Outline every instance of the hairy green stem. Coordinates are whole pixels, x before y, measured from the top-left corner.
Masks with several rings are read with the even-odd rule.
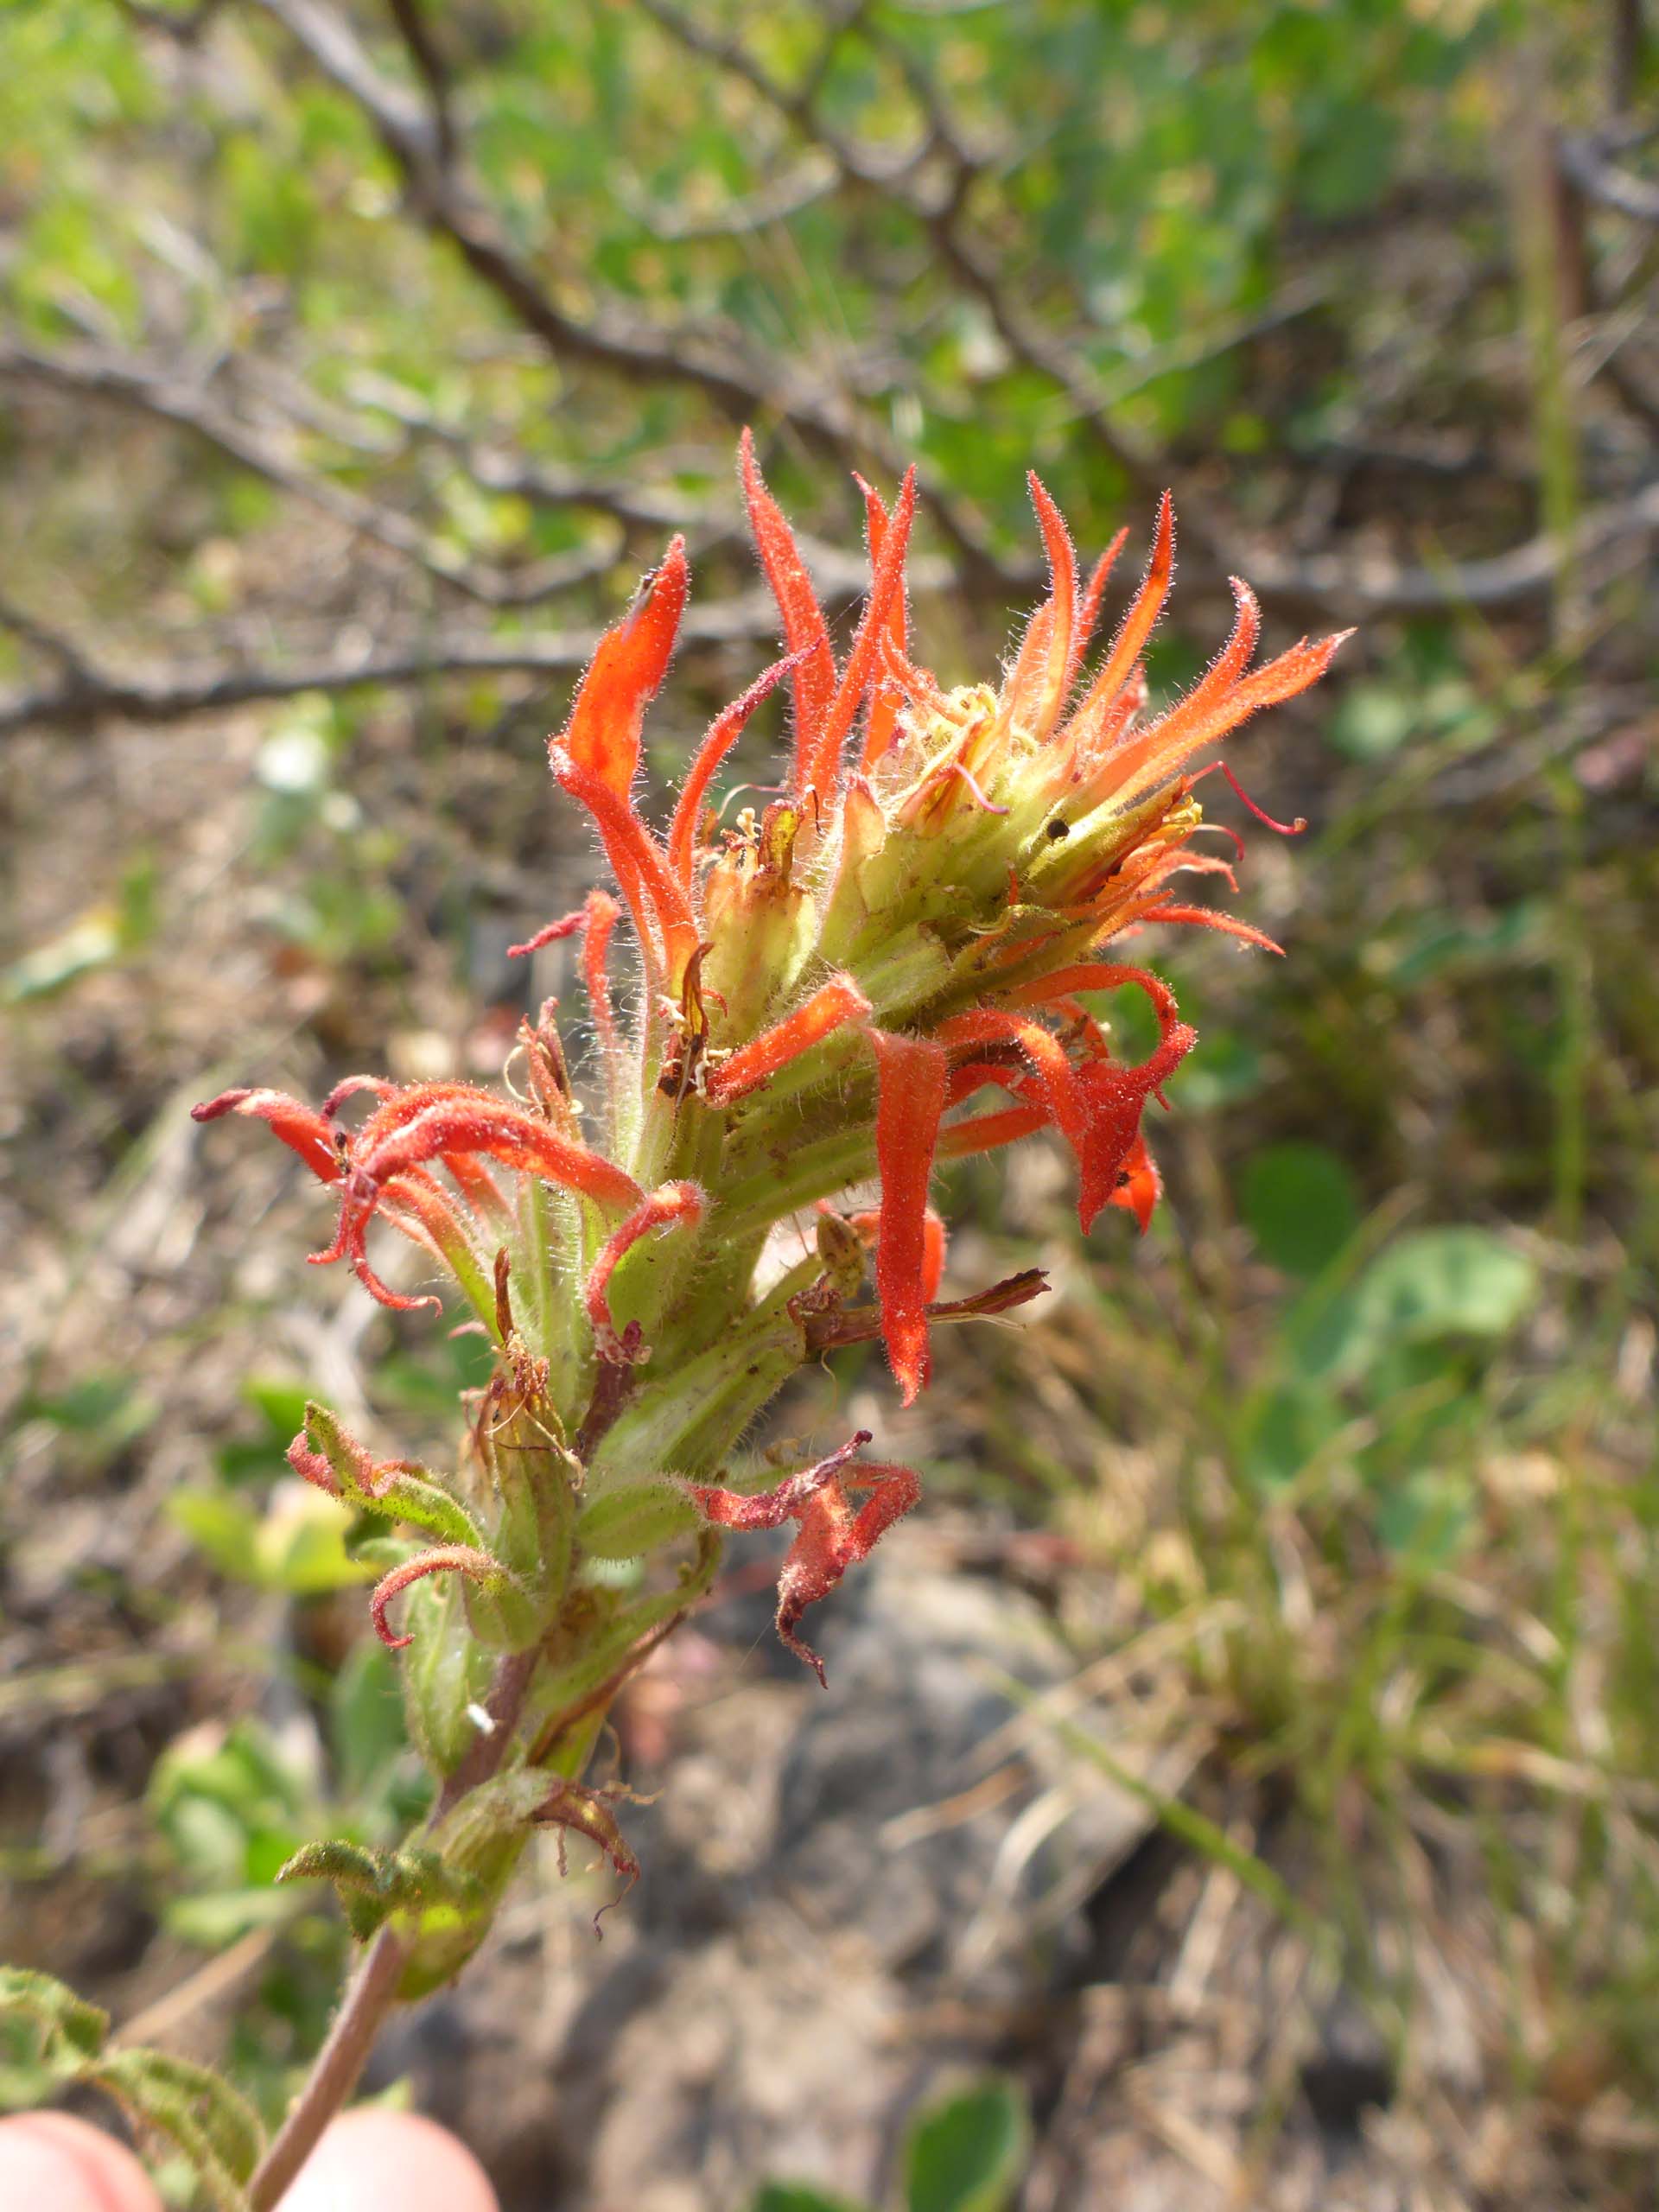
[[[306,2162],[329,2122],[337,2115],[358,2082],[385,2018],[391,2008],[410,1952],[406,1942],[387,1925],[376,1936],[352,1981],[306,2082],[251,2183],[248,2192],[251,2212],[272,2212]]]

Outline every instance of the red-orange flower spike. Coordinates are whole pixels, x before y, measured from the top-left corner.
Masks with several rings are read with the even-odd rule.
[[[875,1268],[886,1348],[906,1405],[912,1402],[928,1380],[931,1366],[926,1315],[928,1191],[947,1084],[944,1048],[932,1039],[872,1030],[868,1035],[877,1059],[878,1089],[876,1152],[882,1194]]]
[[[670,543],[661,566],[647,579],[628,614],[601,638],[579,687],[559,743],[577,766],[594,774],[620,798],[627,798],[638,767],[644,714],[664,680],[672,654],[689,591],[689,571],[683,539],[677,535]]]
[[[1142,1122],[1195,1039],[1160,978],[1109,957],[1128,931],[1186,923],[1262,942],[1251,925],[1177,899],[1179,872],[1232,878],[1227,862],[1196,850],[1203,772],[1243,719],[1312,683],[1341,640],[1304,641],[1252,672],[1259,614],[1243,583],[1231,637],[1185,700],[1149,719],[1143,655],[1173,572],[1173,523],[1166,498],[1145,575],[1091,683],[1081,671],[1122,532],[1081,588],[1071,536],[1043,484],[1030,480],[1050,585],[1001,682],[944,684],[913,660],[902,565],[917,494],[913,471],[889,509],[863,485],[872,584],[840,664],[796,539],[763,482],[746,433],[741,480],[788,652],[709,726],[661,835],[634,806],[644,713],[669,668],[688,594],[680,542],[596,650],[550,754],[556,783],[590,812],[639,943],[627,1024],[613,1007],[606,950],[622,906],[602,890],[517,950],[576,934],[601,1064],[598,1115],[546,1006],[518,1030],[503,1088],[346,1077],[318,1112],[278,1092],[236,1089],[195,1110],[264,1119],[336,1196],[332,1249],[387,1306],[416,1306],[374,1274],[366,1238],[382,1217],[454,1280],[490,1347],[494,1372],[471,1400],[462,1469],[454,1476],[370,1456],[315,1408],[291,1457],[300,1475],[421,1532],[430,1548],[385,1576],[372,1599],[376,1631],[397,1646],[387,1609],[403,1589],[440,1573],[467,1578],[466,1604],[416,1608],[445,1647],[405,1683],[416,1738],[444,1783],[435,1847],[448,1853],[462,1793],[487,1774],[516,1783],[542,1765],[564,1719],[597,1731],[605,1703],[712,1586],[726,1530],[791,1529],[777,1591],[779,1635],[823,1677],[799,1623],[919,1495],[912,1469],[857,1460],[867,1434],[755,1497],[723,1487],[719,1470],[793,1364],[880,1337],[907,1404],[929,1380],[930,1330],[1011,1313],[1045,1287],[1035,1269],[941,1300],[946,1230],[928,1203],[933,1167],[1052,1128],[1075,1154],[1084,1228],[1109,1205],[1147,1228],[1160,1188]],[[793,765],[785,781],[760,774],[757,804],[722,810],[715,788],[750,713],[786,672],[794,684]],[[519,1818],[575,1826],[632,1872],[614,1822],[575,1773],[524,1799]],[[1154,1007],[1159,1043],[1142,1064],[1121,1063],[1086,995],[1133,983]],[[410,1986],[435,1986],[487,1915],[473,1929],[413,1931]],[[469,1737],[453,1686],[473,1680],[471,1640],[505,1662]],[[606,1560],[673,1548],[638,1580],[599,1571]],[[817,1237],[794,1259],[801,1217],[818,1206]],[[874,1174],[880,1208],[847,1217]],[[861,1296],[871,1242],[876,1296]],[[788,1243],[782,1280],[764,1262]]]

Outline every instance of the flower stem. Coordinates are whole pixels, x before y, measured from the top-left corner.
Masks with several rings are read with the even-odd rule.
[[[387,1926],[379,1931],[357,1971],[307,2081],[249,2186],[250,2212],[271,2212],[304,2164],[328,2123],[335,2117],[356,2085],[384,2019],[392,2004],[410,1947]]]

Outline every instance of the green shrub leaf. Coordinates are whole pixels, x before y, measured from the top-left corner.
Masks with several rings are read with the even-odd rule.
[[[1342,1251],[1358,1226],[1361,1208],[1352,1176],[1337,1154],[1314,1143],[1288,1142],[1268,1147],[1255,1154],[1244,1166],[1240,1195],[1241,1211],[1265,1257],[1288,1274],[1306,1277],[1317,1274]]]
[[[906,2212],[1006,2212],[1024,2170],[1030,2150],[1030,2123],[1025,2097],[1014,2084],[988,2078],[931,2107],[913,2126],[906,2149]]]

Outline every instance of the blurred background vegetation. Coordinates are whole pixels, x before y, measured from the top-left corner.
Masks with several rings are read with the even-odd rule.
[[[920,1553],[1034,1607],[1065,1665],[1018,1724],[1051,1782],[957,1775],[950,1800],[1020,1869],[1093,1792],[1132,1812],[1132,1836],[1030,1916],[1013,1997],[912,1961],[884,1968],[919,2087],[967,2059],[1024,2084],[993,2178],[935,2207],[1277,2204],[1647,2203],[1659,2133],[1659,1473],[1653,1454],[1659,1046],[1653,537],[1659,529],[1658,65],[1636,0],[11,0],[0,12],[0,999],[4,999],[0,1679],[5,1955],[74,1978],[156,2036],[222,2049],[270,2105],[321,2026],[341,1939],[322,1908],[265,1885],[305,1835],[393,1833],[417,1803],[340,1529],[275,1478],[308,1389],[435,1450],[466,1356],[302,1270],[316,1210],[263,1147],[202,1145],[183,1108],[233,1079],[319,1091],[352,1069],[495,1074],[525,989],[504,949],[572,898],[593,857],[543,769],[575,670],[673,528],[687,531],[697,581],[686,647],[647,735],[659,779],[773,646],[738,518],[732,448],[747,420],[843,620],[863,568],[851,471],[922,470],[917,627],[947,682],[989,675],[1040,580],[1022,479],[1039,467],[1090,554],[1173,486],[1183,556],[1154,690],[1188,683],[1225,628],[1229,570],[1255,584],[1275,647],[1308,628],[1359,627],[1331,681],[1233,749],[1252,795],[1308,830],[1287,844],[1250,824],[1241,910],[1287,945],[1282,963],[1218,939],[1146,944],[1202,1033],[1156,1137],[1171,1195],[1144,1247],[1116,1216],[1085,1249],[1068,1225],[1065,1170],[1039,1147],[953,1172],[963,1283],[1040,1248],[1058,1288],[1035,1320],[946,1346],[931,1403],[908,1419],[852,1355],[786,1408],[802,1433],[847,1400],[931,1480]],[[766,1664],[742,1617],[624,1724],[628,1772],[690,1802],[709,1713]],[[458,2108],[517,2209],[603,2202],[604,2152],[570,2133],[551,2057],[535,2114]],[[629,2203],[728,2212],[779,2167],[775,2123],[724,2168],[703,2147]],[[817,2177],[863,2198],[901,2183],[880,2111]],[[540,1967],[575,1974],[550,1869]],[[20,2046],[0,2094],[34,2087]]]

